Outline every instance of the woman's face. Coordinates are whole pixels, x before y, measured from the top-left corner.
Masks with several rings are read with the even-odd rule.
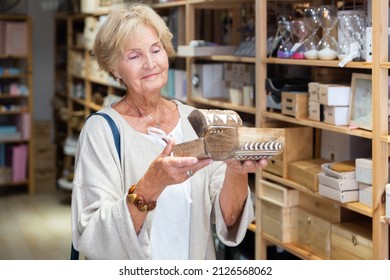
[[[114,71],[114,75],[122,80],[126,85],[130,93],[147,94],[151,92],[156,92],[160,93],[161,88],[166,84],[168,77],[169,62],[167,54],[163,46],[154,29],[149,26],[141,26],[133,37],[129,39],[129,43],[123,56],[119,63],[116,71]]]

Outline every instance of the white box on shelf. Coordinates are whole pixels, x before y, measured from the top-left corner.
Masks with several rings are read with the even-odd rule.
[[[354,136],[344,134],[326,130],[322,130],[321,135],[321,158],[323,158],[332,161],[342,161],[359,158],[368,157],[372,156],[372,144],[370,139]]]
[[[254,88],[253,86],[244,86],[243,89],[243,104],[244,106],[253,107],[255,106],[254,101],[255,101],[255,97]]]
[[[194,96],[206,98],[220,98],[228,100],[229,98],[228,90],[225,85],[222,78],[223,74],[223,64],[219,63],[207,64],[192,64],[192,95]]]
[[[233,55],[237,47],[235,46],[196,46],[184,45],[180,45],[178,46],[178,50],[177,52],[178,56],[202,56],[221,55]],[[222,74],[222,69],[221,72]]]
[[[349,106],[350,100],[351,91],[351,87],[350,86],[335,84],[320,84],[319,87],[319,100],[321,104],[331,106]]]
[[[372,208],[372,185],[370,185],[359,182],[359,202],[363,204]]]
[[[339,125],[348,125],[349,106],[332,106],[324,105],[324,123],[330,124],[338,126]]]
[[[242,89],[230,88],[229,89],[229,99],[231,103],[238,105],[242,105],[243,103],[243,91]]]
[[[356,172],[356,180],[359,182],[364,183],[370,185],[372,185],[372,159],[364,158],[358,158],[355,160]]]
[[[354,190],[358,190],[358,182],[354,179],[335,178],[330,176],[324,175],[326,174],[322,172],[318,174],[318,179],[320,184],[333,188],[337,190],[344,191]]]
[[[319,194],[320,194],[328,198],[338,201],[342,203],[353,202],[355,202],[359,200],[359,190],[342,191],[334,189],[334,188],[319,184]]]

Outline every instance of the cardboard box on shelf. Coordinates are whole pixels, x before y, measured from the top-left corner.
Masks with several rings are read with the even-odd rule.
[[[367,206],[372,208],[373,204],[372,203],[373,196],[372,198],[372,185],[368,185],[360,182],[358,183],[359,189],[359,202]]]
[[[348,118],[349,110],[349,106],[332,106],[324,105],[324,123],[330,124],[338,126],[344,125],[348,125],[349,121]]]
[[[324,105],[320,104],[319,101],[310,100],[309,98],[308,105],[308,119],[318,121],[323,121],[324,119]]]
[[[307,118],[308,112],[308,93],[306,92],[282,92],[282,114],[286,115],[293,116],[296,118]]]
[[[320,104],[331,106],[349,106],[350,103],[351,87],[349,86],[334,84],[320,84],[319,87],[319,100]]]
[[[355,160],[356,170],[356,180],[359,182],[364,183],[370,185],[372,185],[372,160],[367,158],[358,158]]]
[[[325,185],[319,184],[319,194],[323,195],[323,196],[334,200],[343,203],[351,202],[355,202],[359,200],[359,191],[358,189],[354,190],[349,190],[345,191],[336,189]]]

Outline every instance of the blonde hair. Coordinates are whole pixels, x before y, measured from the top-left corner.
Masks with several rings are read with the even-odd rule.
[[[172,43],[173,36],[163,19],[150,7],[145,4],[135,3],[126,8],[114,9],[110,12],[104,22],[100,27],[95,39],[92,51],[101,69],[112,75],[112,71],[116,66],[123,55],[127,44],[137,30],[139,26],[146,25],[154,28],[164,48],[167,53],[168,57],[174,56],[175,52]]]

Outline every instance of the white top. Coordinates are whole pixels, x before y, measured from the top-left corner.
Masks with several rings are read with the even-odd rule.
[[[73,181],[72,198],[72,240],[76,250],[89,259],[134,260],[144,260],[151,259],[150,238],[153,211],[149,212],[140,231],[136,232],[126,201],[127,194],[129,187],[139,181],[149,167],[150,163],[162,152],[162,148],[132,128],[124,118],[115,110],[111,106],[100,110],[113,118],[121,136],[119,158],[111,130],[106,120],[99,116],[93,116],[86,121],[80,134],[75,162],[75,176]],[[248,186],[248,196],[239,221],[235,225],[227,227],[225,223],[219,202],[219,197],[226,171],[226,164],[220,161],[216,161],[197,171],[191,178],[191,200],[189,251],[189,259],[194,260],[216,259],[212,224],[215,224],[215,232],[220,240],[227,246],[237,246],[243,239],[253,218],[253,207]],[[184,141],[191,141],[198,138],[187,118],[194,108],[177,102],[179,111]]]
[[[166,187],[157,200],[157,207],[149,214],[153,215],[152,220],[150,243],[151,251],[151,258],[160,260],[165,259],[171,260],[174,259],[189,259],[189,239],[191,199],[191,187],[190,180],[187,180],[180,184],[173,185]],[[161,130],[154,128],[148,131],[149,135],[144,135],[159,145],[165,147],[167,143],[163,140],[167,135]],[[170,134],[174,138],[176,143],[182,143],[184,140],[180,119],[179,122]]]

